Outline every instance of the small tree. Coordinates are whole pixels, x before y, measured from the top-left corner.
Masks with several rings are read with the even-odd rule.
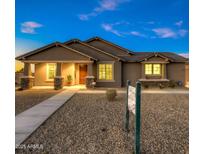
[[[117,93],[115,89],[108,89],[107,91],[106,89],[106,94],[108,101],[114,101],[114,100],[117,95]]]

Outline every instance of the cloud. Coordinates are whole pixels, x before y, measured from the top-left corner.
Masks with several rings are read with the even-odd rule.
[[[98,6],[94,8],[92,12],[86,14],[82,14],[78,15],[79,19],[83,21],[89,20],[90,17],[94,17],[98,15],[103,12],[108,11],[115,11],[118,7],[120,4],[131,1],[129,0],[100,0],[99,3],[99,5]]]
[[[155,22],[153,21],[148,21],[147,24],[155,24]]]
[[[175,25],[180,27],[181,25],[182,27],[183,21],[181,20],[177,22],[176,21]]]
[[[139,21],[136,23],[146,25],[150,25],[159,24],[159,22],[153,21]]]
[[[120,31],[115,29],[116,26],[123,25],[128,25],[131,23],[124,21],[119,21],[121,22],[109,23],[111,24],[107,23],[103,23],[101,26],[105,31],[110,32],[118,36],[122,37],[126,35],[129,35],[141,37],[145,37],[147,36],[137,31],[130,31],[132,32],[126,31]]]
[[[43,25],[39,23],[32,21],[29,21],[21,23],[21,32],[23,33],[32,34],[36,34],[36,33],[35,29],[38,28],[42,27]]]
[[[189,58],[189,53],[181,53],[178,55],[185,57],[185,58]]]
[[[174,38],[183,37],[187,34],[187,30],[183,29],[178,30],[174,30],[170,28],[156,28],[151,30],[154,32],[155,32],[156,35],[160,38]]]
[[[111,24],[103,24],[101,25],[104,30],[112,33],[118,36],[122,36],[122,34],[117,30],[113,29],[113,25]]]
[[[177,34],[172,30],[169,28],[155,28],[157,29],[152,29],[153,32],[155,32],[155,34],[159,36],[161,38],[176,38]]]
[[[184,29],[180,29],[178,32],[178,35],[182,37],[184,37],[187,33],[188,31]]]
[[[141,37],[145,37],[147,36],[137,31],[132,31],[128,34],[135,36]]]
[[[79,19],[83,21],[89,20],[90,17],[93,17],[99,15],[97,13],[93,12],[92,13],[86,14],[82,14],[78,15]]]

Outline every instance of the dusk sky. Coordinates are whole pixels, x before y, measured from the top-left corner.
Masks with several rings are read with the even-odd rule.
[[[188,0],[86,0],[38,0],[16,0],[16,55],[24,53],[53,42],[55,41],[64,42],[73,38],[77,38],[81,40],[85,40],[94,36],[98,36],[108,40],[133,51],[170,51],[180,53],[188,53],[189,49],[188,4]]]

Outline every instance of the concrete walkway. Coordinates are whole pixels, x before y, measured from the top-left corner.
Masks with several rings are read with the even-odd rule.
[[[59,108],[68,100],[78,91],[76,90],[65,90],[60,93],[44,101],[25,111],[19,114],[15,117],[15,141],[16,147],[19,145],[30,135],[46,120]]]
[[[160,89],[162,90],[158,89],[149,89],[145,90],[142,90],[142,94],[189,94],[189,91],[188,90],[180,89]],[[86,90],[78,91],[78,93],[91,94],[105,94],[106,92],[106,90],[98,90],[92,89],[94,90]],[[120,89],[121,90],[116,89],[117,91],[117,93],[121,94],[126,93],[126,92],[125,88],[124,90]]]
[[[189,91],[187,90],[142,90],[142,93],[145,94],[189,94]]]

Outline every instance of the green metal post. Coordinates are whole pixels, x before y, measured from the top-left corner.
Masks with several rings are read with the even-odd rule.
[[[140,135],[141,119],[141,83],[138,81],[137,80],[136,87],[136,99],[135,114],[135,154],[140,154]]]
[[[126,132],[128,132],[129,126],[129,115],[128,102],[128,90],[130,89],[128,89],[130,85],[130,81],[128,79],[127,81],[127,86],[126,99],[125,104],[126,102],[125,107],[125,119],[123,120],[125,120],[124,124],[124,128]]]

